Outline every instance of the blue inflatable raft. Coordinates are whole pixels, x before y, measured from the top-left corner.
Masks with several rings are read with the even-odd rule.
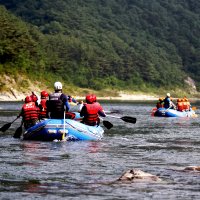
[[[101,126],[89,126],[84,124],[79,121],[77,116],[76,115],[76,120],[72,119],[46,119],[40,122],[34,126],[27,129],[23,135],[23,139],[26,140],[34,140],[45,141],[62,140],[63,138],[63,133],[65,138],[65,139],[69,141],[84,140],[91,140],[95,141],[96,140],[100,140],[103,138],[104,130]]]
[[[188,111],[184,111],[182,112],[177,110],[171,109],[160,108],[156,110],[154,110],[154,116],[163,117],[197,117],[197,116],[193,110]]]

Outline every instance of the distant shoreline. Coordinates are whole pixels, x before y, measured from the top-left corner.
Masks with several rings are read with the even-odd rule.
[[[146,94],[130,94],[121,92],[120,91],[119,96],[112,97],[112,96],[103,97],[97,96],[97,100],[108,100],[129,101],[157,101],[159,98],[159,96]],[[30,95],[29,94],[17,93],[16,91],[14,95],[10,93],[0,93],[0,101],[23,101],[26,95]],[[83,96],[78,96],[74,95],[74,97],[78,100],[83,100],[86,98]],[[198,98],[188,98],[192,101],[200,101],[200,99]],[[38,98],[40,98],[40,94],[36,92],[36,96],[37,94]],[[174,97],[172,97],[174,100],[178,98]]]
[[[132,101],[136,100],[140,101],[145,100],[149,101],[153,100],[157,100],[158,98],[146,95],[129,95],[131,96],[121,97],[98,97],[97,95],[97,99],[100,100],[112,100],[127,101]],[[23,101],[24,98],[20,98],[19,100],[19,98],[15,99],[17,98],[11,98],[3,96],[0,95],[0,101]],[[85,98],[86,97],[82,97],[76,96],[76,99],[79,100],[84,100]]]
[[[135,94],[130,94],[132,95],[126,94],[122,94],[124,95],[121,95],[117,97],[98,97],[97,95],[97,99],[100,100],[114,100],[127,101],[142,100],[148,100],[146,101],[156,100],[159,98],[154,96],[149,95]],[[75,97],[78,99],[83,99],[86,97]]]
[[[102,97],[97,95],[97,99],[100,100],[120,100],[124,101],[129,100],[156,100],[160,97],[153,96],[153,95],[138,93],[139,94],[130,93],[126,93],[122,91],[121,90],[118,94],[118,96],[108,96]],[[11,89],[11,92],[1,92],[0,95],[0,101],[23,101],[27,95],[31,95],[28,93],[24,93],[16,91],[18,90]],[[85,96],[82,96],[74,95],[72,96],[78,100],[84,100],[85,98]],[[38,98],[40,98],[40,94],[39,92],[35,92],[36,96],[37,94]]]

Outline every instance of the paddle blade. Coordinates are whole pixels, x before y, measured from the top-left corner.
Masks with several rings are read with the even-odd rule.
[[[197,110],[197,108],[196,107],[192,107],[192,110]]]
[[[15,132],[13,137],[16,138],[20,138],[22,134],[22,126],[21,126],[17,128]]]
[[[122,119],[122,120],[129,123],[134,123],[135,125],[136,121],[136,118],[128,116],[124,116],[120,118]]]
[[[103,124],[107,129],[111,129],[113,126],[113,124],[108,121],[105,121],[104,119]]]
[[[9,129],[12,123],[8,123],[6,124],[0,128],[0,131],[4,132],[8,129]]]

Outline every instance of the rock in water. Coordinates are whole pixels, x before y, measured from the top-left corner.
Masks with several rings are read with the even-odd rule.
[[[146,182],[147,180],[147,182],[150,181],[161,181],[161,180],[158,176],[150,174],[150,173],[143,172],[142,170],[136,169],[132,169],[127,171],[117,180],[120,181],[135,181],[140,180],[141,182],[141,180]]]

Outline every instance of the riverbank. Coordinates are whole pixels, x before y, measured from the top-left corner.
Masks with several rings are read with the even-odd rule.
[[[64,86],[65,90],[63,92],[71,95],[74,97],[78,100],[83,100],[85,99],[85,95],[89,93],[93,93],[97,95],[98,100],[119,100],[123,101],[140,100],[156,100],[160,97],[153,95],[138,92],[124,91],[108,90],[100,91],[96,91],[86,88],[78,88],[68,85]],[[52,93],[52,88],[49,88],[45,85],[43,85],[39,82],[32,82],[28,79],[23,79],[23,77],[17,77],[22,81],[20,82],[24,82],[21,80],[26,80],[27,82],[26,87],[21,87],[22,84],[19,86],[14,78],[13,78],[9,76],[5,75],[3,76],[4,84],[3,83],[0,85],[4,85],[0,88],[0,101],[22,101],[24,100],[26,96],[31,95],[31,91],[35,91],[34,92],[40,99],[40,93],[42,90],[51,91]]]
[[[84,100],[86,94],[92,93],[96,94],[98,100],[108,100],[131,101],[153,101],[157,101],[159,97],[164,97],[168,91],[166,91],[159,89],[163,93],[156,93],[158,92],[153,93],[149,92],[150,93],[131,91],[120,91],[111,89],[107,89],[99,91],[97,91],[87,88],[80,88],[67,84],[62,87],[64,88],[63,93],[71,95],[78,100]],[[32,90],[40,99],[40,91],[45,90],[48,92],[53,92],[52,86],[45,85],[38,81],[31,81],[25,77],[21,76],[18,76],[17,79],[13,77],[4,74],[2,79],[0,82],[0,101],[23,101],[27,95],[31,95]],[[186,96],[190,99],[200,99],[200,93],[199,93],[191,87],[189,94],[185,91],[181,89],[172,90],[168,92],[170,92],[173,99],[180,98]]]
[[[157,100],[158,98],[159,97],[148,95],[138,94],[132,95],[126,94],[121,95],[116,97],[97,97],[99,101],[100,100],[119,100],[123,101],[140,100]],[[12,95],[8,94],[0,94],[0,101],[23,101],[25,97],[25,95],[23,94],[21,94],[16,97]],[[83,100],[86,98],[82,96],[76,96],[75,98],[78,100]],[[36,94],[37,96],[37,93]]]
[[[101,96],[97,94],[98,101],[99,100],[106,100],[131,101],[157,101],[160,96],[156,95],[157,94],[152,94],[136,93],[130,93],[122,91],[120,91],[115,95],[117,96]],[[10,88],[10,91],[0,92],[0,101],[22,101],[24,100],[26,96],[31,95],[30,92],[30,90],[26,92],[20,92],[12,88]],[[84,100],[85,98],[85,96],[74,95],[72,96],[78,100]],[[38,90],[35,90],[35,94],[40,98],[40,92],[39,88]],[[200,100],[199,98],[188,98],[192,101]],[[172,95],[172,99],[176,99],[181,97],[176,97]],[[36,89],[35,87],[34,89]]]
[[[120,96],[110,97],[98,97],[99,100],[113,100],[128,101],[146,100],[148,101],[153,100],[157,100],[159,97],[151,95],[139,94],[129,94],[120,92],[119,95]],[[75,97],[78,99],[84,99],[84,97]]]
[[[96,97],[100,100],[119,100],[123,101],[140,100],[157,100],[159,97],[155,95],[144,94],[140,93],[134,94],[133,92],[133,94],[122,92],[120,91],[117,96],[107,96],[103,97],[99,96]],[[0,92],[0,101],[23,101],[27,95],[30,95],[30,92],[25,93],[19,92],[12,88],[11,87],[9,93],[8,91],[4,92]],[[83,100],[86,98],[83,96],[77,96],[75,95],[74,97],[79,100]],[[40,97],[40,93],[39,92],[35,92],[35,94],[39,97]]]

